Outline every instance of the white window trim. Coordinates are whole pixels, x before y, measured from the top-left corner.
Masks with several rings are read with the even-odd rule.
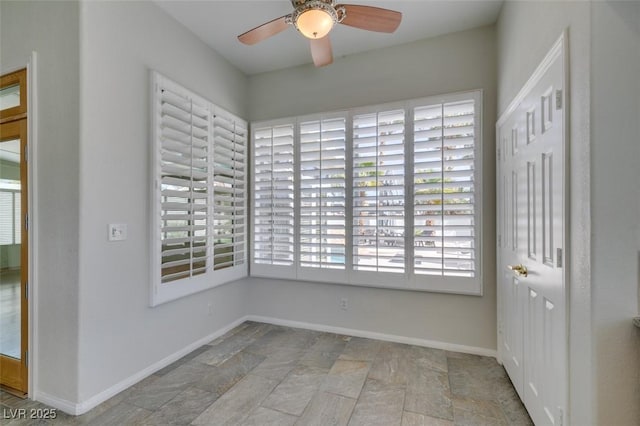
[[[246,121],[240,118],[174,82],[156,71],[151,71],[150,103],[151,107],[151,132],[150,155],[151,160],[150,201],[150,306],[152,307],[199,292],[217,287],[232,281],[248,276],[249,256],[248,235],[249,231],[248,212],[247,174],[249,138],[247,134],[244,164],[245,173],[244,182],[244,218],[245,228],[243,245],[244,249],[244,260],[242,264],[214,271],[213,266],[208,267],[205,273],[165,283],[161,279],[161,272],[162,244],[160,236],[161,220],[161,198],[159,181],[161,174],[159,139],[159,113],[156,95],[159,86],[173,90],[184,94],[190,98],[208,106],[211,116],[211,141],[214,141],[213,128],[213,116],[217,113],[233,118],[242,123],[248,129]],[[214,240],[212,223],[209,227],[208,239]],[[213,172],[210,176],[211,189],[213,192]],[[210,146],[211,152],[213,152],[213,145]],[[213,256],[210,261],[213,262]]]
[[[352,142],[353,116],[359,114],[401,109],[405,109],[405,153],[408,157],[405,163],[405,229],[413,229],[413,177],[410,169],[413,165],[413,108],[419,106],[468,100],[474,100],[476,107],[474,114],[474,193],[475,249],[475,276],[472,278],[415,274],[410,267],[413,263],[413,243],[407,244],[412,238],[412,233],[405,232],[405,247],[410,248],[405,252],[407,266],[404,273],[396,273],[353,270],[353,178],[353,149],[348,149],[345,169],[347,202],[346,213],[346,239],[345,256],[346,266],[344,271],[319,268],[304,268],[300,266],[299,249],[300,200],[299,193],[300,163],[299,122],[345,114],[344,110],[298,117],[292,117],[251,123],[251,162],[252,168],[254,163],[254,139],[253,128],[263,126],[274,126],[288,124],[294,125],[294,192],[295,228],[294,266],[255,264],[253,244],[254,180],[251,175],[251,215],[250,275],[256,277],[311,281],[377,288],[420,291],[454,294],[482,296],[484,270],[482,262],[483,236],[482,206],[483,202],[482,188],[483,184],[483,90],[474,90],[433,96],[401,102],[395,102],[366,107],[356,108],[346,111],[347,123],[347,147]]]

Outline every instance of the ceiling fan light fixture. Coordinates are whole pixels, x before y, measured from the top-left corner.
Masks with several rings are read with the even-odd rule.
[[[311,9],[305,11],[298,16],[295,22],[296,27],[301,34],[310,39],[316,39],[325,37],[331,30],[335,22],[331,15],[322,9]]]
[[[289,20],[304,37],[311,39],[319,39],[325,37],[331,30],[336,23],[341,21],[340,11],[336,10],[334,3],[335,0],[296,0],[296,8],[290,16]]]

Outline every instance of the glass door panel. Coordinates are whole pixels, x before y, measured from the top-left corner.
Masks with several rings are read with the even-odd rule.
[[[26,117],[27,109],[27,103],[26,82],[27,74],[25,69],[24,69],[0,77],[0,122],[12,121],[16,119],[20,119]]]
[[[13,358],[20,359],[21,333],[21,232],[21,191],[20,168],[20,139],[11,139],[0,142],[0,331],[0,353]]]
[[[4,110],[16,107],[20,105],[20,84],[16,84],[0,90],[0,110]]]
[[[25,396],[27,392],[27,364],[26,356],[28,348],[28,304],[27,296],[28,260],[28,243],[26,223],[27,203],[27,165],[23,156],[25,151],[27,132],[27,118],[0,124],[0,386],[19,396]]]

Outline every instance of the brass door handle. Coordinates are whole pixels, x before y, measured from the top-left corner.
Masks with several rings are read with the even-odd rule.
[[[517,276],[527,277],[528,276],[528,272],[526,267],[525,266],[521,264],[516,264],[518,265],[508,265],[507,268],[515,272]]]

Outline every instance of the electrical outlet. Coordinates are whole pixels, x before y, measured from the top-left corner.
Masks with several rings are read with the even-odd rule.
[[[348,310],[348,299],[346,298],[342,298],[340,301],[340,308],[343,310]]]

